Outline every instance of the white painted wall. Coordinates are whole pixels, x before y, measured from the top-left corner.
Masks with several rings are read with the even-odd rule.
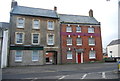
[[[108,57],[111,57],[112,54],[112,57],[120,57],[120,53],[119,55],[120,51],[120,50],[117,49],[120,49],[120,44],[116,45],[107,46],[107,49]],[[112,53],[109,52],[112,51]]]
[[[3,42],[2,47],[1,60],[1,68],[3,68],[7,66],[7,59],[8,47],[8,30],[5,30],[3,33]]]

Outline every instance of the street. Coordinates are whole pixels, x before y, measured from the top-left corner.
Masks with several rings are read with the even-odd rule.
[[[16,67],[9,67],[2,70],[2,79],[56,79],[60,80],[65,79],[116,79],[120,78],[117,72],[117,63],[91,63],[89,64],[75,64],[59,65],[52,65],[36,66],[32,66]]]

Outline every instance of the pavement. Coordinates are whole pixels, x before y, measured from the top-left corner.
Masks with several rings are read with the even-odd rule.
[[[117,70],[117,64],[115,63],[95,63],[91,64],[75,64],[59,65],[51,65],[35,66],[31,66],[15,67],[10,67],[2,69],[2,76],[3,74],[2,78],[5,79],[59,79],[57,80],[66,79],[116,79],[120,78],[120,77]]]

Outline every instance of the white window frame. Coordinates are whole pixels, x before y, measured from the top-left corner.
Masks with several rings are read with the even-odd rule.
[[[79,36],[76,40],[76,42],[78,46],[81,45],[82,45],[82,37],[81,39]],[[80,39],[81,41],[81,43],[78,43],[78,39]]]
[[[80,26],[78,26],[76,28],[76,32],[83,32],[81,30],[82,30]],[[80,31],[77,30],[78,27],[80,28]]]
[[[55,35],[53,34],[47,34],[47,45],[53,45],[55,44]],[[49,35],[53,35],[53,43],[51,44],[49,42]]]
[[[67,26],[66,28],[66,32],[72,32],[72,27],[71,26]]]
[[[24,37],[25,33],[23,32],[15,32],[15,43],[18,44],[23,44],[24,42]],[[18,33],[22,33],[23,34],[22,39],[22,43],[17,43],[17,35]]]
[[[50,30],[54,30],[54,21],[47,21],[47,29]],[[52,27],[53,28],[50,28],[49,23],[49,22],[53,22]]]
[[[22,62],[23,55],[23,51],[21,50],[16,50],[15,52],[15,62]],[[20,51],[21,53],[21,57],[16,57],[17,56],[17,52]],[[19,60],[16,59],[18,58]]]
[[[73,58],[72,51],[67,51],[67,58],[68,60],[72,60]]]
[[[32,33],[32,43],[33,45],[37,45],[40,44],[40,33]],[[34,40],[33,37],[34,34],[38,34],[38,43],[34,43],[33,40]]]
[[[17,19],[17,28],[24,28],[25,24],[25,18],[19,17]],[[22,26],[18,25],[21,23],[19,23],[19,19],[23,19],[23,21]]]
[[[96,59],[96,51],[94,50],[90,50],[89,53],[89,59]],[[90,55],[93,54],[95,55]],[[92,52],[93,52],[93,53],[92,54]]]
[[[68,43],[68,38],[70,40],[71,38],[71,42],[73,42],[72,37],[67,37],[66,43],[68,44],[66,45],[72,45],[72,43]]]
[[[95,38],[90,38],[88,40],[90,46],[95,46]],[[94,44],[92,44],[90,43],[90,39],[92,39],[94,42]]]
[[[34,50],[32,52],[32,61],[39,61],[40,57],[38,56],[40,56],[39,52],[40,53],[38,50]],[[35,56],[33,55],[34,53],[34,51],[37,51],[37,53],[39,55]],[[39,57],[37,59],[33,59],[35,57]],[[33,56],[34,56],[34,57],[33,58]]]
[[[33,29],[40,29],[40,20],[38,19],[33,19],[32,23],[33,21],[32,25],[33,23]],[[35,21],[38,21],[38,26],[36,28],[35,25]]]
[[[93,27],[89,27],[88,29],[88,33],[95,33],[95,28]]]

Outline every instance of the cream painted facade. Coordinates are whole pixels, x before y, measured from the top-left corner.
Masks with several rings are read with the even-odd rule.
[[[107,46],[107,51],[108,57],[120,57],[120,49],[119,51],[120,47],[120,44],[116,44],[118,45],[113,45]]]

